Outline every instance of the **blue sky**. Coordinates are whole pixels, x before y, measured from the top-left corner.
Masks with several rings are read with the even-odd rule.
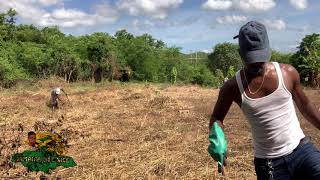
[[[287,52],[296,50],[295,48],[306,34],[315,33],[319,33],[320,29],[319,21],[320,17],[320,1],[316,0],[90,0],[4,0],[0,0],[0,11],[4,11],[10,8],[16,9],[19,14],[18,23],[24,23],[33,24],[40,27],[58,25],[64,33],[76,35],[89,34],[93,32],[106,32],[112,35],[118,30],[125,29],[129,32],[135,35],[140,35],[147,32],[157,39],[161,39],[169,46],[176,46],[181,47],[183,52],[188,53],[192,51],[210,51],[216,43],[228,42],[237,43],[237,41],[232,39],[242,25],[251,20],[256,20],[261,22],[266,25],[269,35],[272,48],[281,51]]]

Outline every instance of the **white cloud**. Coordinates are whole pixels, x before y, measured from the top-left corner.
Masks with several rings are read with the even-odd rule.
[[[120,0],[117,4],[119,9],[128,11],[129,14],[135,16],[143,15],[144,16],[148,16],[159,19],[164,19],[166,18],[169,11],[169,10],[177,8],[179,5],[183,3],[183,0],[164,0],[158,1],[160,0]]]
[[[295,49],[294,50],[298,48],[299,44],[292,44],[290,45],[287,46],[291,49]]]
[[[114,7],[113,7],[110,5],[106,3],[102,4],[98,4],[94,6],[94,9],[96,13],[97,14],[104,17],[118,17],[119,13],[118,15],[118,10]]]
[[[139,23],[140,23],[138,19],[134,19],[136,20],[133,20],[132,24],[133,28],[138,30],[139,28]]]
[[[307,8],[308,2],[307,0],[290,0],[291,5],[295,7],[297,9],[302,10],[306,8]]]
[[[62,9],[57,9],[52,12],[53,13],[47,14],[46,14],[45,18],[42,18],[42,20],[40,24],[42,26],[49,26],[58,24],[62,27],[67,27],[88,26],[94,26],[103,23],[111,23],[117,20],[117,18],[116,14],[112,14],[111,16],[107,16],[109,15],[108,13],[106,17],[105,15],[107,14],[99,14],[102,13],[98,11],[93,14],[89,14],[79,10],[75,9],[68,9],[60,8]]]
[[[267,11],[273,8],[276,4],[274,0],[207,0],[203,5],[202,3],[202,8],[209,10],[235,10],[247,13],[255,13],[265,11]]]
[[[0,1],[0,9],[1,11],[5,11],[9,9],[10,8],[14,8],[18,13],[18,15],[24,19],[25,19],[36,22],[38,20],[46,13],[45,10],[41,9],[39,6],[35,6],[35,5],[34,1],[28,0],[13,0],[9,1]]]
[[[40,26],[49,26],[58,25],[59,27],[68,28],[82,26],[93,26],[102,24],[109,23],[116,21],[118,16],[117,12],[111,7],[107,4],[103,4],[95,6],[94,13],[89,13],[76,9],[64,9],[66,8],[53,9],[51,13],[45,9],[43,4],[33,0],[13,0],[5,2],[0,1],[0,10],[5,11],[10,8],[14,8],[18,12],[18,16],[22,18],[23,22],[27,23],[31,23]],[[44,0],[47,2],[46,6],[50,3],[57,3],[60,1],[54,1]]]
[[[229,0],[206,0],[208,1],[203,4],[202,3],[202,8],[210,10],[226,10],[231,8],[233,4],[233,2]]]
[[[50,16],[55,19],[58,20],[70,20],[77,19],[81,19],[85,20],[84,19],[87,15],[87,14],[81,11],[74,9],[67,9],[67,10],[63,8],[59,9],[57,9],[52,12]]]
[[[45,14],[38,24],[41,26],[47,26],[58,25],[62,27],[68,27],[66,28],[81,26],[93,26],[102,23],[108,23],[113,22],[115,21],[117,17],[105,17],[101,15],[96,13],[94,14],[90,14],[74,9],[68,9],[60,8],[62,9],[57,9],[50,13]]]
[[[288,26],[287,29],[293,31],[294,31],[305,34],[307,32],[310,30],[310,26],[308,25],[299,26],[295,26],[291,25],[292,26]]]
[[[170,20],[171,19],[159,20],[155,21],[156,26],[158,26],[160,28],[175,28],[179,27],[179,28],[192,25],[193,24],[199,22],[199,20],[202,18],[199,16],[187,16],[182,18]]]
[[[217,17],[216,20],[219,24],[236,24],[244,22],[248,20],[249,19],[245,16],[232,15],[229,15],[225,16]]]
[[[45,6],[49,6],[57,4],[62,2],[62,0],[35,0],[38,1],[41,5]]]
[[[148,20],[145,20],[144,23],[146,26],[154,27],[152,26],[156,25],[152,22]]]
[[[273,29],[271,30],[276,30],[280,31],[281,30],[285,30],[287,25],[286,24],[282,19],[272,20],[270,20],[266,19],[262,21],[264,25],[268,28]]]
[[[274,1],[275,0],[233,0],[234,8],[244,12],[256,12],[267,11],[273,8],[276,4]]]
[[[139,21],[141,20],[135,19],[132,21],[132,25],[133,29],[135,29],[137,31],[144,31],[149,29],[155,26],[155,23],[149,20]]]
[[[213,52],[213,49],[205,49],[200,52],[203,52],[208,54]]]

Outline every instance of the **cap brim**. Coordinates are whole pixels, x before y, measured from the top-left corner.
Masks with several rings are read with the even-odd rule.
[[[245,63],[249,64],[259,62],[266,62],[270,61],[271,57],[271,53],[270,48],[266,48],[264,49],[252,51],[249,51],[245,53],[243,58],[244,58]]]

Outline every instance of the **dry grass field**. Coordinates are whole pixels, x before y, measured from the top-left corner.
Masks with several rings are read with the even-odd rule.
[[[45,103],[49,99],[51,82],[42,82],[36,85],[24,88],[16,88],[12,90],[0,90],[0,148],[1,152],[0,163],[0,179],[38,179],[41,173],[27,172],[20,164],[12,167],[7,163],[8,157],[17,151],[21,151],[27,138],[27,132],[35,129],[46,130],[51,129],[62,134],[68,139],[69,147],[67,155],[73,157],[77,163],[76,167],[65,169],[57,168],[47,179],[178,179],[255,179],[251,141],[250,128],[238,106],[234,104],[230,110],[225,121],[226,133],[229,143],[229,153],[227,175],[223,177],[217,173],[217,167],[207,152],[208,120],[218,94],[218,90],[193,86],[175,86],[161,85],[108,83],[99,85],[83,84],[65,84],[61,82],[54,83],[64,87],[70,95],[71,105],[67,105],[54,116],[50,118],[50,112]],[[315,144],[319,147],[320,143],[320,133],[299,115],[304,131],[307,135],[311,135]],[[320,105],[320,93],[316,90],[306,90],[307,94],[315,104]],[[23,134],[19,133],[18,129],[23,127]],[[21,144],[21,147],[11,147],[15,144]]]

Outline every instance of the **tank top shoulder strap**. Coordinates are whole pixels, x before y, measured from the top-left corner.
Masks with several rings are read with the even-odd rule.
[[[277,62],[272,62],[275,67],[278,79],[278,84],[279,88],[282,87],[283,87],[283,78],[280,66],[281,65]]]
[[[238,87],[240,91],[241,95],[243,95],[244,91],[243,84],[242,86],[242,81],[240,71],[242,70],[239,70],[236,74],[236,79]]]
[[[278,62],[272,62],[274,65],[276,69],[277,74],[279,83],[278,84],[279,88],[280,88],[284,89],[287,93],[291,95],[291,93],[287,88],[284,82],[283,76],[280,65]]]

